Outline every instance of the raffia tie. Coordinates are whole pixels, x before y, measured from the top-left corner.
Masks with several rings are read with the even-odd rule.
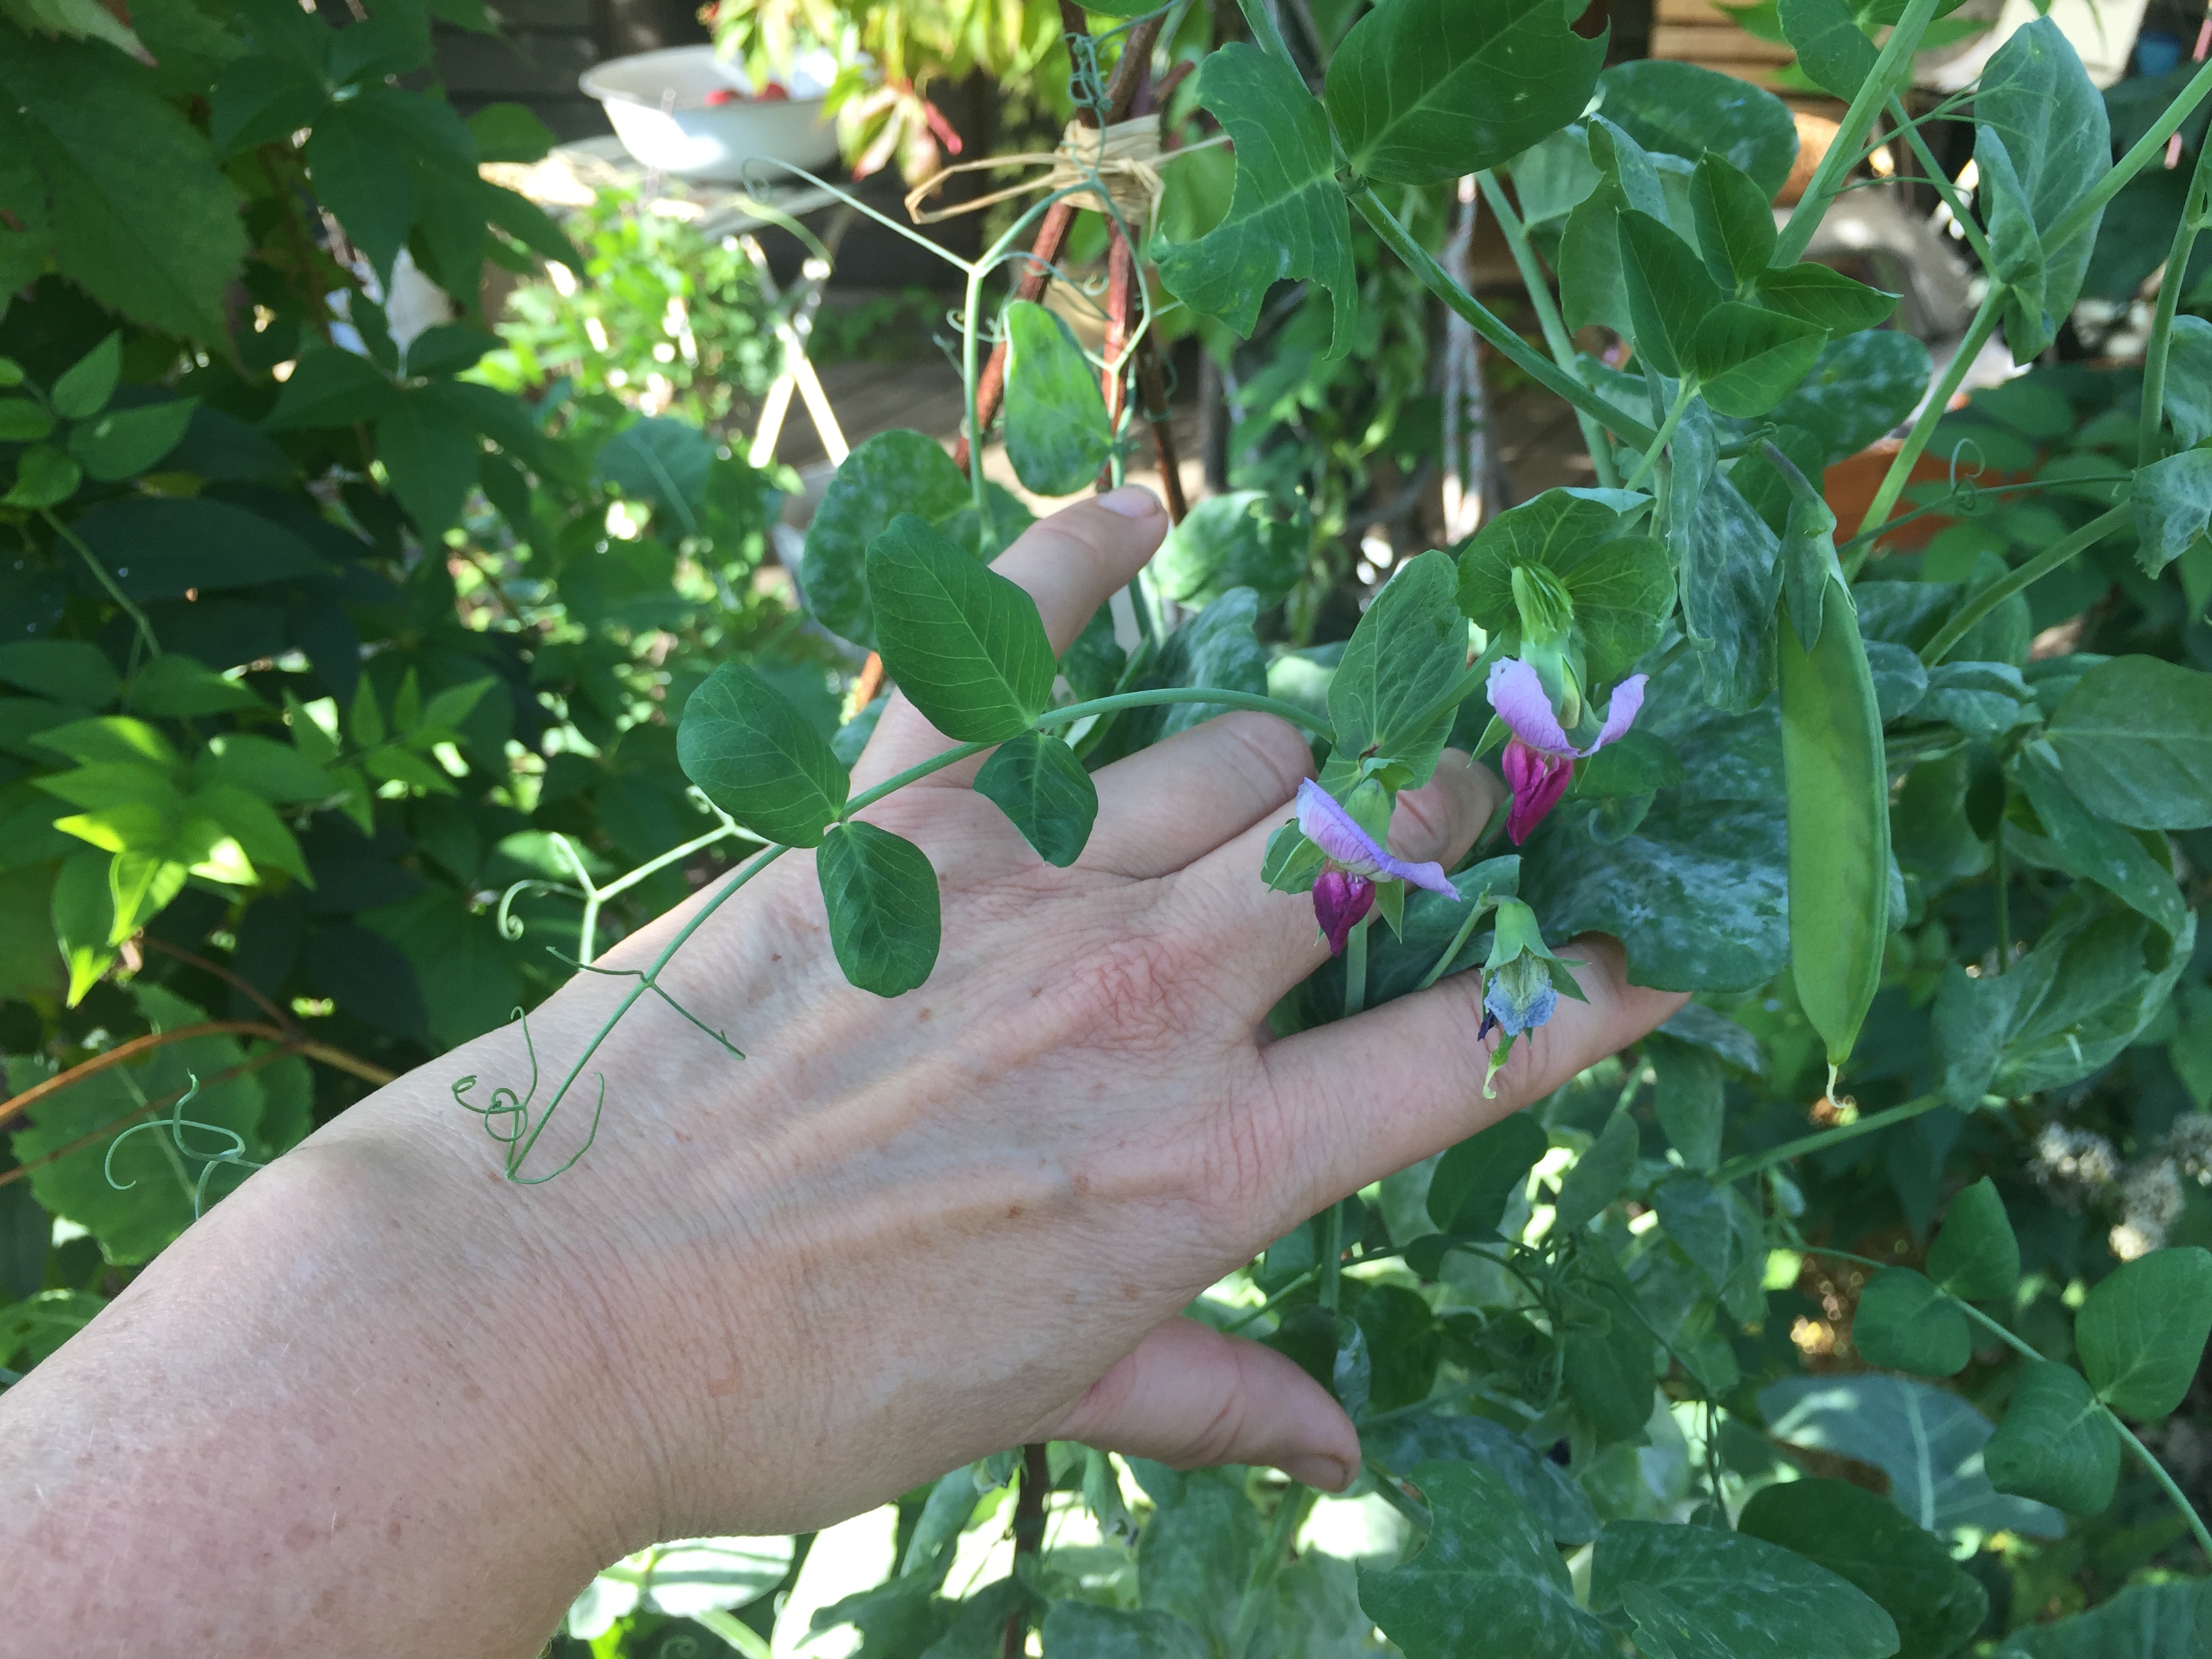
[[[1056,150],[982,158],[948,166],[908,191],[904,203],[914,223],[925,224],[981,210],[1003,201],[1039,191],[1054,191],[1090,185],[1088,204],[1079,195],[1066,199],[1104,211],[1108,205],[1140,237],[1157,215],[1164,185],[1158,167],[1168,156],[1162,151],[1158,117],[1156,113],[1098,129],[1071,120]],[[948,207],[927,210],[921,204],[956,174],[1015,166],[1046,166],[1049,173]]]

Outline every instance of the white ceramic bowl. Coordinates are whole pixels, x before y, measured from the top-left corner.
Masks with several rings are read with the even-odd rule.
[[[823,116],[823,94],[835,70],[825,54],[812,54],[796,66],[787,82],[788,100],[752,100],[742,67],[720,59],[709,45],[647,52],[599,64],[579,77],[581,89],[601,102],[625,149],[648,168],[701,183],[737,185],[744,181],[746,163],[757,158],[783,161],[818,173],[835,163],[838,153],[834,126]],[[708,102],[709,93],[734,90],[741,96],[726,103]]]

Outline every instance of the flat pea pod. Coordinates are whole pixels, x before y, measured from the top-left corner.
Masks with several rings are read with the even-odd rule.
[[[1784,756],[1788,799],[1788,888],[1791,964],[1801,1006],[1826,1044],[1832,1077],[1847,1059],[1879,985],[1888,926],[1890,841],[1887,774],[1881,720],[1854,605],[1839,579],[1829,577],[1814,644],[1808,650],[1787,607],[1777,629]]]

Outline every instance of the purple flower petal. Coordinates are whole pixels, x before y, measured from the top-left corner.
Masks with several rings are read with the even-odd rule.
[[[1561,798],[1571,781],[1574,763],[1570,755],[1549,755],[1531,748],[1516,738],[1508,742],[1501,757],[1501,768],[1513,794],[1507,827],[1510,842],[1519,846]]]
[[[1372,907],[1375,895],[1374,883],[1364,877],[1334,869],[1323,871],[1316,879],[1312,896],[1317,923],[1329,945],[1332,955],[1341,955],[1352,930]]]
[[[1571,755],[1576,752],[1563,731],[1535,668],[1522,659],[1504,658],[1492,664],[1486,689],[1492,708],[1515,736],[1530,748],[1555,755]]]
[[[1375,842],[1343,807],[1312,779],[1302,780],[1296,798],[1298,828],[1329,860],[1346,872],[1371,879],[1397,878],[1453,899],[1460,896],[1437,862],[1413,863],[1398,860]]]
[[[1586,757],[1626,733],[1638,716],[1643,703],[1648,677],[1638,673],[1621,682],[1612,693],[1604,722],[1595,739],[1589,749],[1580,751]]]

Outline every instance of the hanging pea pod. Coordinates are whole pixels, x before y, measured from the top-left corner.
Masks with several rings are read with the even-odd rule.
[[[1778,458],[1794,498],[1783,550],[1787,599],[1777,638],[1788,815],[1788,885],[1791,966],[1801,1005],[1826,1045],[1832,1078],[1848,1057],[1879,985],[1888,926],[1890,848],[1887,773],[1881,720],[1853,601],[1838,568],[1832,538],[1837,520],[1794,466]]]

